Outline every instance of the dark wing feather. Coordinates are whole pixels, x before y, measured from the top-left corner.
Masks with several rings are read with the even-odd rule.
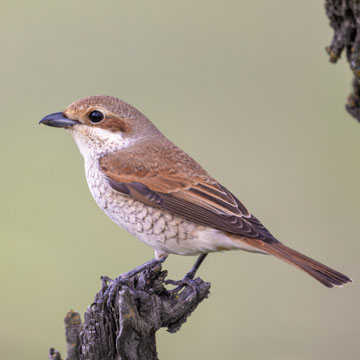
[[[204,225],[220,229],[227,232],[252,238],[260,239],[269,243],[278,242],[257,218],[251,215],[242,203],[224,187],[214,180],[189,157],[184,152],[179,155],[187,157],[186,169],[183,162],[166,162],[167,156],[163,157],[161,164],[155,168],[150,166],[151,162],[144,151],[143,157],[136,156],[136,165],[142,171],[136,171],[136,167],[131,165],[135,162],[130,155],[123,153],[112,154],[104,157],[100,160],[100,167],[111,187],[116,191],[134,198],[149,205],[163,209],[189,220]],[[194,162],[193,167],[188,159]]]

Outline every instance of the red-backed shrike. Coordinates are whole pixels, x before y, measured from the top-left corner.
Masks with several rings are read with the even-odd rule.
[[[43,118],[40,122],[50,126],[65,128],[71,133],[85,161],[86,178],[93,197],[102,210],[117,224],[143,242],[151,246],[155,251],[155,259],[145,265],[151,265],[164,260],[169,254],[190,255],[201,255],[189,278],[193,276],[197,268],[208,252],[237,249],[273,255],[301,269],[328,287],[344,284],[353,280],[346,276],[282,244],[246,208],[232,193],[214,179],[193,159],[169,140],[140,112],[122,100],[107,96],[94,96],[78,100],[67,107],[64,112],[53,113]],[[127,273],[131,275],[145,268],[141,267],[135,272]]]

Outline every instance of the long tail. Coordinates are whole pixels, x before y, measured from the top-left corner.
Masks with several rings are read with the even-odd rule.
[[[334,286],[341,286],[349,282],[353,282],[352,279],[343,274],[324,265],[286,246],[279,242],[275,243],[267,243],[261,240],[235,237],[231,239],[236,242],[244,243],[266,253],[270,254],[291,264],[301,269],[316,279],[324,285],[330,288]]]

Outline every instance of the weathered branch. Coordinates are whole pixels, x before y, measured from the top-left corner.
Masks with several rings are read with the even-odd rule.
[[[66,360],[79,360],[80,358],[79,352],[80,344],[80,334],[83,327],[79,313],[70,310],[66,315],[64,319],[65,327],[65,333],[67,348],[67,356]],[[50,347],[48,360],[62,360],[61,354],[56,350]]]
[[[67,360],[94,360],[157,359],[156,339],[155,334],[162,326],[172,333],[178,331],[182,325],[196,308],[199,303],[209,295],[210,284],[197,278],[190,284],[185,286],[183,290],[172,294],[164,286],[167,271],[161,271],[161,264],[144,272],[133,278],[128,285],[122,285],[115,299],[111,308],[104,305],[97,305],[103,294],[104,288],[96,295],[94,304],[88,307],[84,317],[84,324],[81,323],[79,314],[72,311],[68,312],[65,318],[66,338],[68,353]],[[60,355],[55,349],[50,349],[49,360],[62,360]]]
[[[62,360],[61,354],[56,350],[54,348],[50,348],[49,351],[49,355],[48,359],[51,360]]]
[[[330,21],[330,25],[334,30],[334,35],[330,46],[326,48],[331,62],[336,63],[345,48],[346,51],[347,59],[354,75],[353,84],[353,92],[348,96],[348,100],[346,106],[347,111],[356,119],[360,121],[360,0],[325,0],[325,7],[327,15]]]

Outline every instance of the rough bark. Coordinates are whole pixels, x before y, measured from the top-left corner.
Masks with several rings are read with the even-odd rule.
[[[330,61],[336,63],[345,48],[347,59],[354,76],[352,86],[352,92],[349,96],[345,107],[350,114],[360,122],[360,0],[325,0],[325,7],[327,15],[330,21],[330,25],[334,30],[334,35],[330,46],[326,48]]]
[[[103,286],[100,292],[96,294],[94,303],[88,308],[84,316],[84,324],[81,323],[79,314],[71,310],[66,315],[65,320],[66,338],[68,355],[66,360],[109,360],[142,359],[153,360],[157,359],[156,332],[164,326],[171,333],[178,331],[182,325],[196,308],[199,303],[209,295],[210,284],[197,277],[191,284],[187,285],[179,292],[171,293],[165,288],[167,271],[161,271],[161,266],[159,265],[150,270],[147,270],[132,279],[129,284],[121,286],[110,308],[103,302],[98,305],[106,287]],[[49,354],[49,360],[61,360],[61,356],[55,349],[51,348]]]

